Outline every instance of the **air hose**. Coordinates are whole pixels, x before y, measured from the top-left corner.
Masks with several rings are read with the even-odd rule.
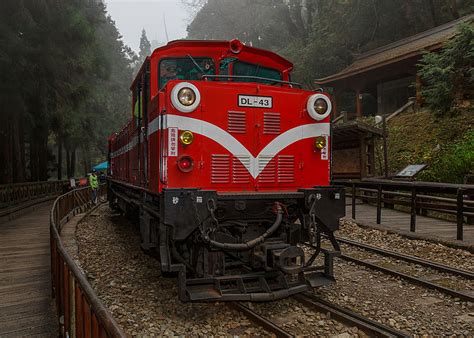
[[[203,237],[203,240],[208,244],[215,248],[230,251],[246,251],[251,249],[264,242],[266,238],[270,236],[280,227],[283,217],[283,209],[279,203],[275,203],[277,215],[276,219],[272,226],[264,233],[258,237],[254,239],[244,243],[224,243],[215,241],[206,236]]]

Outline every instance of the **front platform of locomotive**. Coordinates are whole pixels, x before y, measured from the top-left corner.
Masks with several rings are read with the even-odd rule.
[[[152,72],[158,76],[156,80],[161,124],[160,163],[161,223],[160,236],[166,234],[167,242],[160,238],[162,269],[170,271],[180,271],[180,298],[184,301],[246,300],[251,301],[266,301],[286,297],[333,281],[332,258],[340,252],[333,235],[345,210],[344,189],[330,186],[331,142],[330,122],[331,100],[325,93],[302,90],[298,85],[289,81],[292,64],[274,53],[246,46],[235,40],[230,42],[174,42],[156,56]],[[321,237],[324,233],[334,246],[331,251],[321,249]],[[325,256],[320,267],[312,265],[319,253]],[[302,249],[308,247],[309,257]]]

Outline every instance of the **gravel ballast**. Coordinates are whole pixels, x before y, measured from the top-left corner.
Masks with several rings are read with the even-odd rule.
[[[158,260],[142,252],[138,232],[130,222],[113,212],[106,206],[102,206],[79,224],[76,233],[78,252],[77,258],[86,275],[99,296],[128,335],[141,336],[161,335],[266,336],[270,334],[249,321],[246,317],[222,303],[182,303],[178,300],[177,279],[160,277]],[[434,291],[349,263],[336,259],[335,266],[336,283],[315,291],[322,298],[356,311],[360,314],[416,336],[474,336],[474,304],[461,301]],[[355,328],[347,327],[333,320],[325,314],[315,312],[292,299],[286,299],[279,302],[246,304],[258,313],[271,320],[291,333],[300,336],[351,337],[365,337],[364,333]],[[376,230],[362,229],[352,222],[344,220],[339,235],[372,245],[412,255],[469,270],[473,267],[473,255],[467,252],[424,241],[407,239],[395,234],[389,234]]]

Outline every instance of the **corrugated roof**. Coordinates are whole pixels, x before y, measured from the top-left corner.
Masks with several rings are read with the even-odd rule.
[[[370,51],[359,56],[356,59],[351,65],[340,72],[324,78],[315,81],[316,84],[327,84],[359,74],[372,69],[378,68],[385,65],[419,55],[425,50],[433,50],[439,48],[446,41],[453,37],[456,33],[457,25],[462,22],[468,22],[474,20],[474,13],[456,20],[404,39],[378,48]]]

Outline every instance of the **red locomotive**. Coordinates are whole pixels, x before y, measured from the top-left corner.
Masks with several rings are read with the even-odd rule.
[[[333,234],[345,212],[344,189],[330,186],[331,142],[330,116],[331,100],[325,93],[308,91],[290,80],[292,63],[272,52],[246,46],[237,40],[228,41],[175,41],[155,50],[145,61],[131,87],[133,95],[133,118],[124,128],[109,138],[109,200],[113,206],[139,218],[143,249],[158,252],[163,273],[179,273],[179,298],[184,301],[233,300],[262,301],[282,298],[333,281],[332,260],[340,251]],[[332,242],[333,250],[321,250],[322,233]],[[299,244],[307,244],[313,252],[308,260]],[[324,265],[312,265],[319,253],[324,254]]]

